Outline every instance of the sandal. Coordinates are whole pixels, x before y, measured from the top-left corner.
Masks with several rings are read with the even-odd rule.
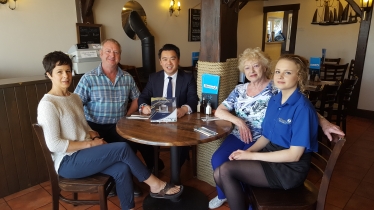
[[[167,191],[172,188],[176,186],[170,183],[166,183],[165,187],[157,193],[154,193],[150,192],[150,197],[154,198],[163,199],[173,199],[178,197],[182,194],[183,190],[183,186],[181,184],[180,187],[180,191],[174,194],[166,194]]]

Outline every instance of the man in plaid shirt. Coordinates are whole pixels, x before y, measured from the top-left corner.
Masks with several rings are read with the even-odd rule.
[[[121,46],[115,39],[107,39],[102,42],[100,52],[101,64],[96,68],[84,74],[81,78],[74,92],[79,95],[83,103],[85,116],[91,128],[99,133],[102,138],[109,143],[114,142],[127,142],[135,152],[139,150],[143,157],[148,168],[152,171],[154,164],[154,151],[152,146],[140,144],[126,140],[116,132],[116,122],[122,117],[130,115],[138,109],[138,99],[140,92],[132,76],[118,67],[121,56]],[[129,98],[132,100],[129,110],[127,110]]]

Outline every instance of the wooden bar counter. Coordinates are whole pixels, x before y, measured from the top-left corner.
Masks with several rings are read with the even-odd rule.
[[[49,79],[42,75],[38,76],[17,78],[5,79],[0,79],[0,198],[30,187],[46,181],[49,179],[45,162],[39,143],[33,130],[31,124],[37,122],[37,106],[42,96],[50,90],[52,85]],[[72,93],[82,75],[73,76],[73,82],[70,90]]]

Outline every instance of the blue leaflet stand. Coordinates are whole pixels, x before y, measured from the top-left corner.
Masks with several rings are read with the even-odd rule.
[[[320,77],[321,62],[321,58],[319,57],[310,57],[310,63],[309,70],[310,80],[314,81],[315,76],[318,75]]]
[[[220,76],[216,75],[208,74],[203,74],[202,77],[202,98],[204,97],[206,102],[210,101],[210,102],[212,109],[216,109],[218,106],[218,92],[219,88]],[[200,111],[205,112],[205,111],[200,110]]]

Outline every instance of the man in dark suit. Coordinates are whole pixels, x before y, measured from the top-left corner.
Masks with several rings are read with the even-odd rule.
[[[150,75],[148,82],[138,99],[139,108],[143,114],[151,114],[151,97],[176,97],[177,103],[177,117],[180,118],[187,114],[190,114],[196,111],[198,100],[196,83],[193,74],[186,73],[182,70],[178,70],[180,57],[180,52],[178,47],[172,44],[166,44],[158,51],[159,60],[163,70]],[[185,160],[188,156],[188,151],[189,147],[181,147],[180,154],[180,165],[182,166]]]

